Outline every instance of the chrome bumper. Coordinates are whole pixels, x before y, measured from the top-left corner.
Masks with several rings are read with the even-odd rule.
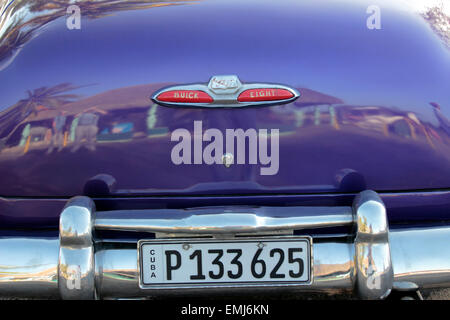
[[[69,200],[61,215],[59,238],[34,238],[0,237],[0,296],[29,297],[50,297],[72,299],[119,298],[214,292],[265,292],[269,289],[273,291],[324,292],[333,293],[354,292],[362,299],[377,299],[386,297],[393,289],[413,289],[417,288],[450,287],[450,250],[446,247],[450,240],[450,227],[442,227],[389,230],[384,204],[374,191],[364,191],[357,196],[352,207],[263,207],[221,208],[215,207],[184,210],[145,210],[122,212],[118,211],[96,212],[94,203],[89,197],[76,197]],[[313,240],[313,281],[311,285],[262,285],[240,286],[234,285],[206,287],[143,289],[139,288],[139,276],[136,243],[105,243],[94,237],[95,230],[141,231],[154,233],[160,238],[207,236],[230,238],[237,236],[288,236],[295,230],[333,227],[353,224],[355,233],[346,238],[322,238]]]

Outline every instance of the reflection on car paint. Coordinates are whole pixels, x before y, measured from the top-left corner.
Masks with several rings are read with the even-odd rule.
[[[398,20],[379,40],[374,30],[369,32],[353,27],[362,17],[349,6],[335,7],[332,15],[315,15],[321,27],[302,34],[291,28],[293,24],[301,28],[308,24],[298,17],[304,13],[316,14],[314,1],[294,2],[288,6],[273,3],[257,7],[258,20],[248,24],[248,16],[240,7],[207,1],[182,2],[78,1],[84,18],[82,32],[67,29],[65,25],[65,3],[20,2],[5,10],[0,33],[0,59],[2,98],[0,109],[0,175],[3,181],[0,190],[1,196],[69,196],[81,193],[86,182],[92,177],[106,173],[115,179],[120,194],[206,193],[289,193],[340,192],[344,187],[335,179],[343,171],[353,172],[345,190],[357,190],[363,185],[378,191],[447,188],[450,175],[449,120],[446,62],[449,52],[420,16],[404,15],[387,4],[383,9]],[[262,177],[257,174],[259,168],[253,165],[184,167],[170,163],[171,133],[178,128],[193,128],[193,121],[202,121],[206,128],[278,129],[280,133],[280,171],[274,176]],[[286,84],[299,90],[302,96],[293,103],[254,110],[176,110],[154,105],[149,98],[154,92],[168,85],[206,82],[213,74],[236,74],[246,82],[269,81]],[[226,34],[235,44],[224,43],[223,30],[214,27],[213,21],[223,14],[232,15],[236,23],[226,29]],[[209,40],[206,44],[183,36],[199,32]],[[270,19],[277,22],[276,27],[263,33],[256,32]],[[67,118],[61,129],[55,128],[60,111]],[[156,26],[165,24],[168,37],[162,37]],[[177,46],[185,48],[182,60],[174,45],[175,38]],[[323,39],[339,39],[343,33],[349,42],[327,41]],[[282,19],[272,14],[275,7],[280,9]],[[274,62],[274,68],[267,68],[267,58]],[[406,34],[415,34],[413,42]],[[134,35],[123,39],[122,33]],[[241,25],[248,29],[234,28]],[[200,16],[209,19],[193,19]]]
[[[15,127],[5,121],[1,123],[11,129],[0,152],[0,161],[20,157],[34,151],[51,157],[67,148],[72,153],[78,153],[84,149],[90,152],[97,152],[99,143],[111,145],[115,143],[126,144],[135,141],[141,143],[150,138],[164,139],[156,145],[161,143],[170,145],[169,134],[178,128],[185,126],[189,129],[200,113],[190,112],[158,106],[145,97],[136,105],[129,106],[126,102],[138,87],[142,92],[152,93],[153,89],[163,85],[147,85],[148,90],[142,90],[142,86],[121,89],[120,100],[114,100],[114,104],[102,102],[98,97],[108,97],[108,92],[74,101],[62,101],[59,106],[50,106],[32,104],[23,100],[16,108],[27,104],[27,112],[23,113],[19,121],[18,115],[14,116]],[[341,104],[327,103],[327,99],[335,101],[340,99],[309,89],[297,88],[300,92],[312,92],[312,102],[308,103],[308,94],[303,95],[298,104],[292,103],[284,107],[265,108],[256,111],[249,109],[245,111],[254,118],[252,126],[266,129],[277,128],[280,132],[280,149],[285,151],[293,146],[288,137],[299,139],[298,144],[300,149],[302,139],[309,139],[315,135],[332,137],[332,132],[350,133],[368,141],[376,141],[380,139],[386,143],[409,143],[414,141],[414,145],[436,149],[437,143],[440,151],[447,150],[447,158],[450,144],[446,120],[438,108],[430,105],[439,119],[438,126],[420,120],[420,116],[413,112],[379,106],[356,106]],[[349,161],[346,170],[357,172],[359,179],[366,180],[365,172],[356,170]],[[324,184],[323,187],[309,185],[310,190],[333,190],[335,186]],[[0,118],[8,117],[16,111],[12,108],[1,114]],[[252,172],[245,180],[255,181],[259,179]],[[291,182],[280,180],[279,188],[287,187]],[[214,124],[211,118],[205,122],[210,127]],[[146,188],[129,192],[149,192]],[[354,186],[360,184],[359,188],[367,183],[352,182]],[[314,98],[323,95],[319,102]],[[220,112],[231,115],[229,110]],[[101,101],[92,105],[91,101]],[[348,141],[354,138],[348,136]],[[151,150],[156,151],[153,146]]]

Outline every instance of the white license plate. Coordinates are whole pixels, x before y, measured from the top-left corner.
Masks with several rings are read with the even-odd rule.
[[[235,284],[279,284],[283,283],[310,284],[312,279],[311,270],[311,237],[294,237],[293,238],[220,240],[145,240],[139,241],[138,248],[139,253],[140,285],[144,288],[153,288],[159,286],[199,286]]]

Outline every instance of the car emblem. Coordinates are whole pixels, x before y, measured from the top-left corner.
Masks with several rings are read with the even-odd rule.
[[[159,90],[153,94],[151,98],[154,102],[164,106],[175,107],[191,107],[214,108],[228,108],[277,105],[291,102],[298,98],[300,94],[297,90],[280,84],[264,83],[242,83],[236,75],[219,75],[211,78],[208,84],[192,84],[171,86]]]
[[[208,85],[208,88],[212,91],[217,94],[226,94],[235,93],[242,85],[238,77],[233,75],[234,76],[216,76],[212,77]]]

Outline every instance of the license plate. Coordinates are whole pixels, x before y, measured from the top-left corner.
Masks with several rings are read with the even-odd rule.
[[[246,284],[250,285],[291,283],[296,284],[310,284],[312,279],[311,268],[311,237],[294,237],[293,238],[263,239],[215,240],[143,240],[138,243],[140,278],[140,284],[142,288],[149,288],[173,286],[178,287],[212,286],[232,284]]]

